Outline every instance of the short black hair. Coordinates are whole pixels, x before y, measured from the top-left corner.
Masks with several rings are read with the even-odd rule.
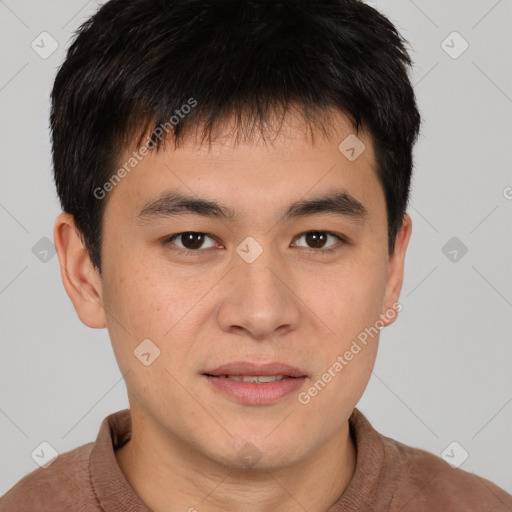
[[[54,81],[50,119],[54,176],[63,211],[72,214],[94,266],[101,272],[102,216],[105,204],[98,192],[115,172],[122,154],[141,143],[145,135],[157,152],[162,142],[172,139],[176,146],[193,127],[203,126],[203,137],[210,137],[223,120],[235,119],[237,137],[250,134],[257,127],[263,135],[270,127],[273,114],[297,107],[310,129],[312,123],[325,128],[320,119],[336,110],[348,116],[357,132],[361,126],[370,136],[375,150],[378,176],[386,198],[389,255],[393,254],[395,239],[407,208],[413,162],[412,149],[419,133],[420,117],[408,72],[412,62],[406,48],[407,42],[385,16],[360,0],[109,0],[78,29]],[[165,124],[172,127],[164,136],[155,138],[155,129]]]

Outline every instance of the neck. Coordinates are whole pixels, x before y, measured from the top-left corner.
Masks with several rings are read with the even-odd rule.
[[[356,463],[356,450],[350,434],[348,420],[335,435],[298,463],[292,466],[255,471],[232,468],[213,461],[178,439],[161,438],[144,424],[137,424],[132,418],[132,439],[115,453],[121,470],[139,498],[154,512],[233,512],[241,510],[245,512],[262,512],[270,510],[278,512],[326,512],[342,495],[353,475]]]

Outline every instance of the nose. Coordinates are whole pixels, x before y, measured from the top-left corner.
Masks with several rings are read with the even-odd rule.
[[[297,328],[300,318],[299,299],[294,290],[293,276],[282,257],[277,254],[269,248],[264,250],[253,260],[236,255],[234,259],[234,267],[227,277],[218,310],[217,319],[222,329],[227,332],[240,333],[260,341],[274,337],[278,334],[283,334]]]

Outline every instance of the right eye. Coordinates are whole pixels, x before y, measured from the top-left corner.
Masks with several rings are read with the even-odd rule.
[[[206,233],[196,232],[181,232],[183,233],[178,233],[164,239],[164,244],[166,245],[170,243],[177,246],[179,248],[171,250],[176,250],[180,253],[189,253],[187,254],[199,253],[203,245],[205,238],[209,238],[212,240],[214,239]],[[181,247],[175,243],[175,239],[181,243]],[[210,248],[216,245],[213,242],[213,244],[206,248]]]

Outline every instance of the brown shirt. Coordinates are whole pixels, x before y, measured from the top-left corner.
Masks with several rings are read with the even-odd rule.
[[[357,458],[355,473],[347,488],[338,500],[327,512],[383,511],[396,512],[465,512],[472,511],[485,512],[512,511],[512,496],[489,481],[461,469],[453,468],[441,458],[423,450],[410,447],[378,433],[360,411],[355,409],[350,419],[350,430],[356,446]],[[114,452],[129,440],[131,433],[130,411],[126,409],[110,415],[103,420],[96,441],[62,454],[46,469],[39,468],[24,477],[0,499],[0,512],[98,512],[150,512],[149,508],[140,500],[128,483],[117,462]]]

